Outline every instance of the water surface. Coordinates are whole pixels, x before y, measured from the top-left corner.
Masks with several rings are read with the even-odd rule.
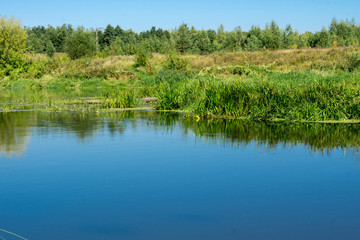
[[[177,115],[149,111],[100,114],[85,114],[22,112],[0,113],[0,227],[34,240],[93,239],[289,239],[360,239],[360,207],[360,172],[358,164],[358,151],[360,143],[360,125],[318,124],[270,124],[220,120],[198,121]],[[16,238],[4,233],[0,233],[7,240]]]

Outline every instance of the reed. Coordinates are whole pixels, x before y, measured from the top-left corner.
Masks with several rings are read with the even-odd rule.
[[[264,78],[250,78],[230,80],[207,76],[189,79],[180,83],[164,83],[159,85],[157,94],[158,102],[155,108],[160,109],[175,110],[173,109],[187,110],[199,115],[206,117],[245,118],[264,121],[269,120],[315,121],[360,119],[360,84],[356,76],[349,74],[345,74],[341,76],[335,75],[323,75],[310,72],[303,72],[295,74],[283,74],[273,73],[269,74]]]
[[[138,102],[136,98],[135,99],[135,94],[134,89],[129,89],[131,90],[125,89],[118,89],[116,90],[107,91],[103,93],[102,92],[101,108],[131,108],[135,106]]]

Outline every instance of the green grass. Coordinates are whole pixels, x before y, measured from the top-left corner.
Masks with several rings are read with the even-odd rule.
[[[138,103],[137,99],[135,98],[135,94],[133,89],[119,89],[115,90],[109,90],[102,93],[101,102],[101,108],[109,109],[114,108],[131,108],[135,107]]]
[[[100,101],[91,103],[83,100],[62,98],[57,99],[47,95],[38,94],[13,96],[12,102],[32,103],[39,106],[43,106],[47,109],[59,111],[63,110],[74,111],[98,111],[102,109],[125,108],[132,108],[142,106],[141,97],[156,97],[157,101],[153,106],[158,110],[171,110],[188,112],[198,116],[216,118],[234,118],[264,121],[339,121],[360,120],[360,73],[354,73],[319,73],[311,71],[301,71],[286,73],[282,73],[246,66],[242,68],[236,66],[232,68],[227,68],[227,71],[236,69],[235,74],[231,73],[230,77],[207,74],[186,73],[173,70],[165,70],[152,75],[144,75],[128,84],[134,87],[118,88],[104,88],[102,94],[96,95]],[[68,78],[58,84],[63,87],[75,82]],[[85,80],[98,87],[99,79]],[[53,81],[54,86],[59,82]],[[84,80],[76,80],[80,83]]]
[[[167,82],[158,85],[156,96],[158,99],[156,108],[160,110],[186,110],[198,115],[206,117],[245,118],[264,121],[284,120],[295,121],[325,121],[334,120],[339,121],[353,119],[360,119],[360,88],[359,75],[348,74],[338,75],[325,75],[309,72],[299,72],[295,73],[270,73],[263,77],[253,77],[233,79],[221,79],[214,77],[205,76],[192,78],[182,82],[172,84]]]
[[[356,121],[360,120],[360,89],[359,56],[357,50],[349,48],[321,50],[277,51],[256,52],[220,53],[204,56],[193,55],[177,56],[167,56],[155,55],[151,60],[151,71],[146,67],[134,67],[133,58],[116,57],[89,59],[82,59],[71,61],[65,58],[58,58],[54,60],[36,60],[33,64],[34,72],[43,71],[32,79],[7,77],[0,80],[0,87],[14,91],[22,90],[57,89],[64,91],[71,89],[104,89],[102,94],[94,95],[102,101],[93,104],[75,99],[54,98],[49,95],[15,95],[11,98],[13,102],[28,103],[58,111],[64,110],[77,111],[98,111],[103,109],[134,108],[142,105],[141,97],[156,97],[155,109],[187,112],[193,115],[209,118],[229,118],[248,119],[262,121]]]

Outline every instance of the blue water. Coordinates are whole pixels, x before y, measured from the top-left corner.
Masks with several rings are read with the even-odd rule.
[[[2,144],[0,156],[0,228],[20,235],[30,240],[99,239],[165,239],[272,239],[277,240],[302,239],[342,239],[347,240],[360,238],[360,172],[355,142],[350,149],[329,146],[326,150],[312,146],[300,136],[298,141],[286,139],[270,145],[263,136],[261,141],[253,137],[245,141],[225,133],[210,131],[211,123],[200,132],[196,130],[201,122],[152,113],[139,113],[130,116],[116,115],[83,115],[35,113],[3,113],[2,123],[11,119],[6,127],[0,128],[0,140]],[[8,239],[19,239],[1,231],[0,236]]]

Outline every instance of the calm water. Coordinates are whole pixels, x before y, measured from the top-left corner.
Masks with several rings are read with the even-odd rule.
[[[263,239],[286,240],[337,239],[347,240],[360,238],[360,175],[358,150],[360,145],[360,125],[296,124],[266,124],[235,121],[197,121],[176,115],[151,112],[127,112],[102,115],[28,112],[0,113],[0,228],[11,231],[32,240],[97,239],[154,239],[158,240],[195,239]],[[0,231],[1,236],[7,240],[16,238]]]

